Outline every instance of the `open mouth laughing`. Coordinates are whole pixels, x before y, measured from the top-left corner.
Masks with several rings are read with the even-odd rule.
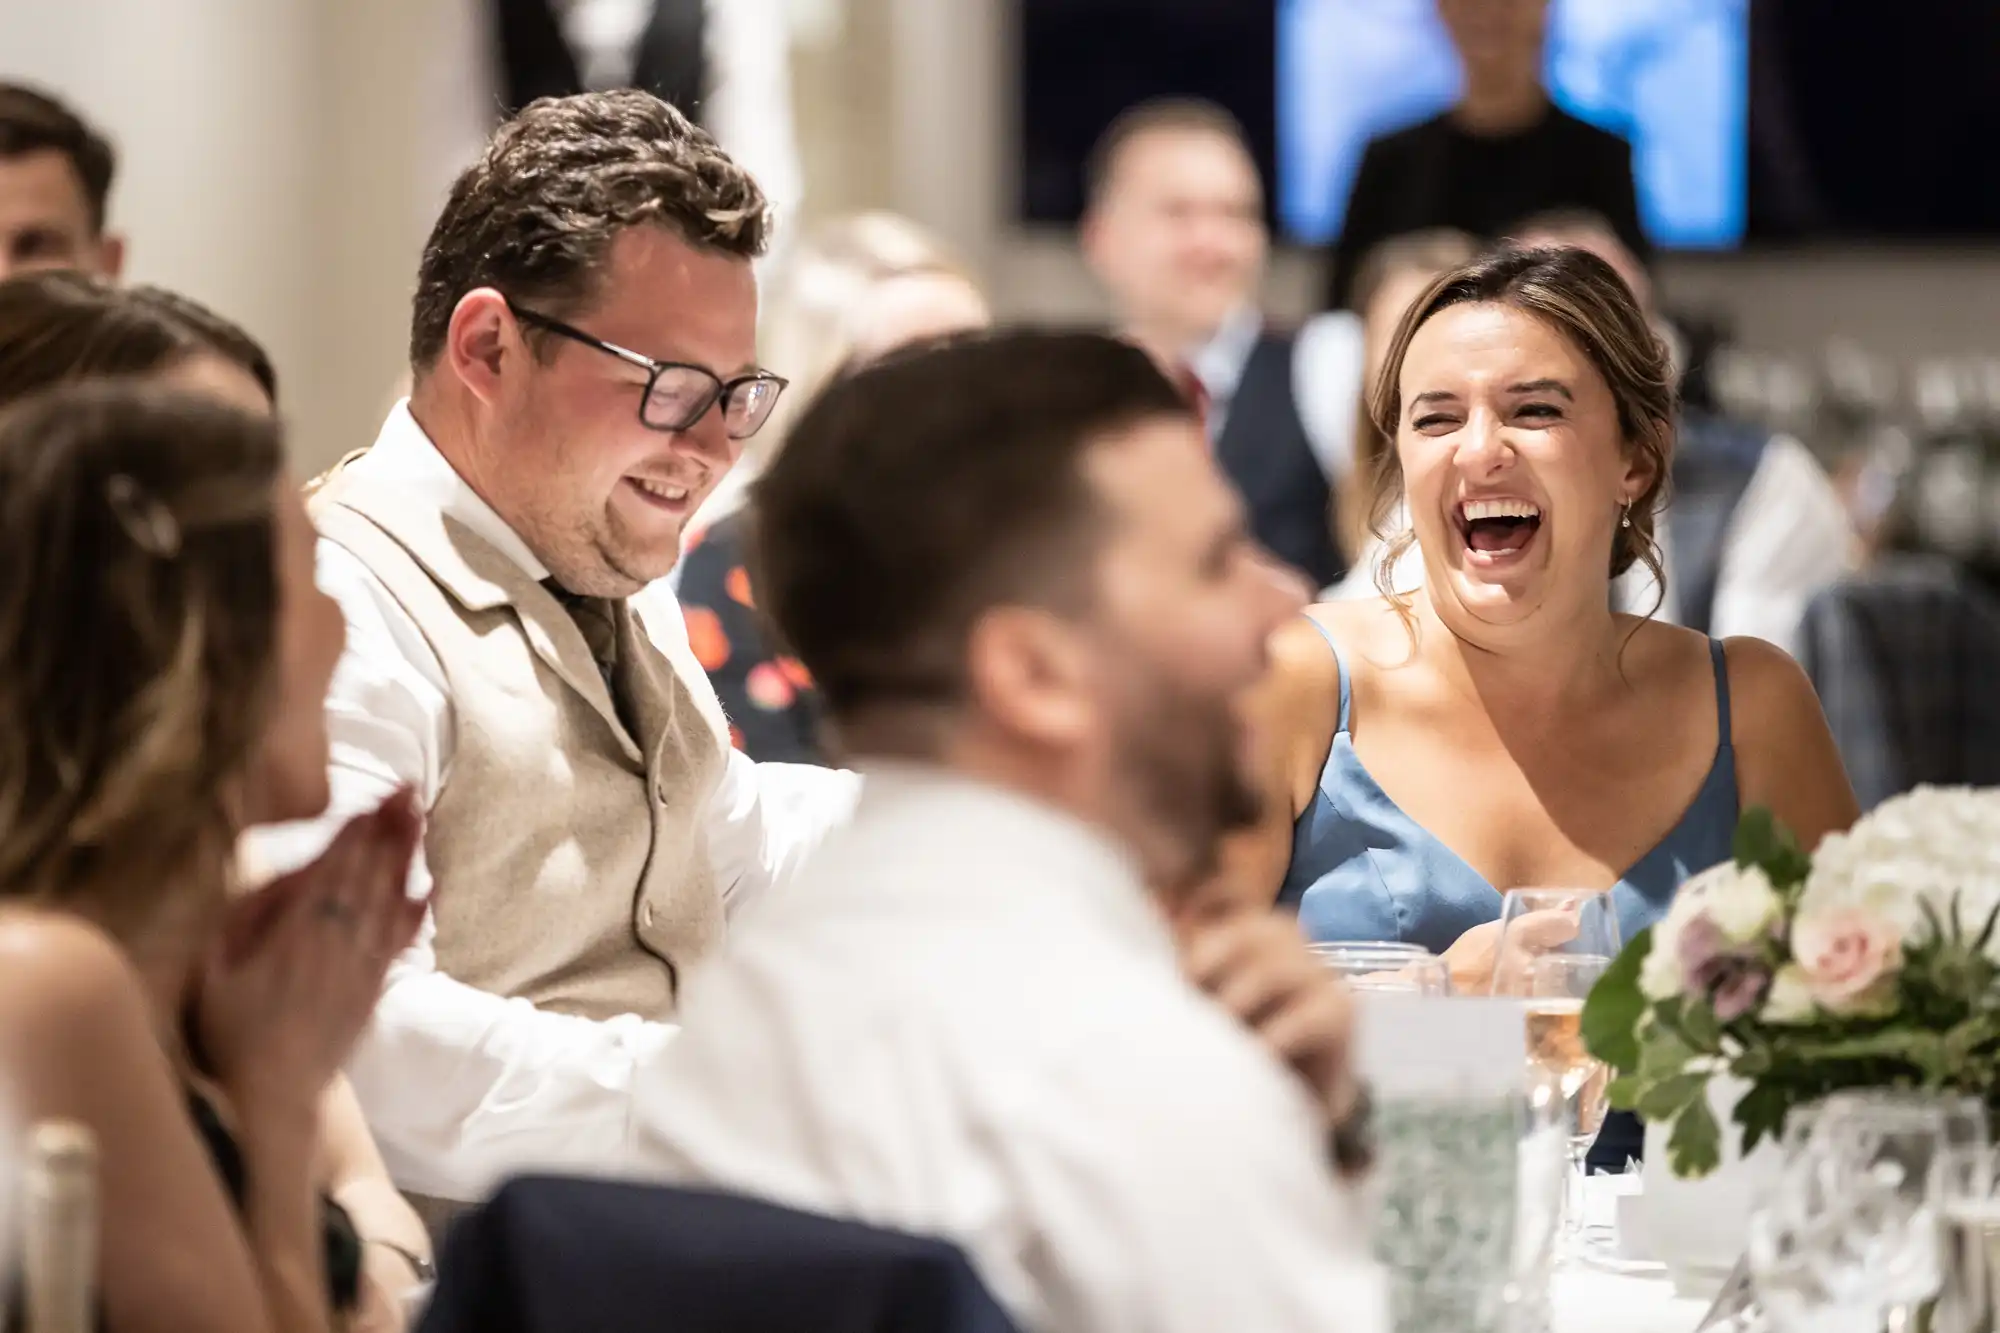
[[[1536,503],[1519,497],[1487,497],[1462,501],[1457,507],[1455,526],[1465,546],[1470,563],[1480,568],[1498,568],[1518,561],[1533,544],[1542,525],[1542,510]]]

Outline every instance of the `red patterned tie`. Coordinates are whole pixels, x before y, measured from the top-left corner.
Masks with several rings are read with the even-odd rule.
[[[1202,381],[1191,365],[1183,361],[1179,363],[1173,375],[1173,379],[1205,430],[1210,406],[1209,395]]]

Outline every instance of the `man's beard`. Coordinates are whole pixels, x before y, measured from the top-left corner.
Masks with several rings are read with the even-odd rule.
[[[1119,781],[1178,865],[1179,876],[1201,879],[1214,870],[1223,836],[1255,826],[1263,814],[1264,799],[1252,775],[1243,770],[1238,716],[1229,699],[1199,695],[1154,672],[1149,679],[1131,681],[1119,702],[1114,735],[1114,765]]]

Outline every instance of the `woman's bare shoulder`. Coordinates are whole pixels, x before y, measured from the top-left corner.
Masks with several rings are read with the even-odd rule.
[[[1764,640],[1745,636],[1725,640],[1727,672],[1738,743],[1763,743],[1780,750],[1788,749],[1825,729],[1824,717],[1812,682],[1798,662],[1784,650]]]
[[[1735,637],[1725,643],[1740,798],[1745,807],[1766,806],[1810,849],[1828,832],[1849,828],[1860,812],[1839,751],[1810,678],[1797,661],[1777,646],[1755,638]]]
[[[1620,618],[1630,629],[1623,666],[1628,679],[1649,693],[1666,693],[1714,681],[1714,660],[1710,637],[1698,631],[1659,621],[1630,616]]]
[[[143,984],[125,953],[109,935],[82,919],[66,913],[25,907],[0,908],[0,1021],[20,1032],[84,1032],[106,1022],[144,1018],[146,1003]]]

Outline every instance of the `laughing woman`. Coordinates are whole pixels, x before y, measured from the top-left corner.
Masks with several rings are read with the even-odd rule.
[[[1767,805],[1808,845],[1856,818],[1856,804],[1812,688],[1790,657],[1755,639],[1723,641],[1612,610],[1611,580],[1637,561],[1659,570],[1653,524],[1670,458],[1674,401],[1669,361],[1619,277],[1595,256],[1566,249],[1502,253],[1442,275],[1410,309],[1392,343],[1375,396],[1376,420],[1388,441],[1377,516],[1406,500],[1412,528],[1392,538],[1385,570],[1414,542],[1425,574],[1415,592],[1316,606],[1278,638],[1263,714],[1270,820],[1237,850],[1229,879],[1259,901],[1293,905],[1314,940],[1407,940],[1444,954],[1462,991],[1488,988],[1504,889],[1535,886],[1594,888],[1611,894],[1627,937],[1659,917],[1686,876],[1727,858],[1740,810]]]

